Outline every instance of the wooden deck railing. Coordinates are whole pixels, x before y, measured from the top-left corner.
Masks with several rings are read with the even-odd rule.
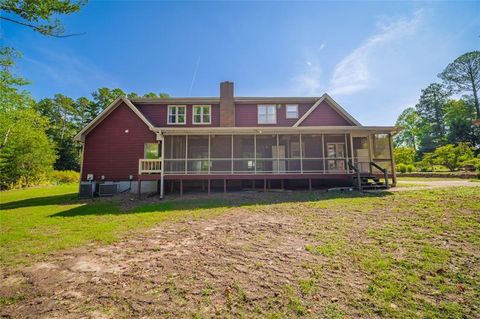
[[[158,159],[139,159],[139,174],[158,174],[162,172],[162,159],[160,158]]]

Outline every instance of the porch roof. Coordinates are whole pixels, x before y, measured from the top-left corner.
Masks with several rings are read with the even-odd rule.
[[[394,126],[317,126],[313,127],[309,126],[303,127],[197,127],[173,127],[164,128],[156,127],[153,130],[164,135],[220,135],[263,134],[307,134],[330,133],[334,134],[357,133],[395,133],[400,130]]]

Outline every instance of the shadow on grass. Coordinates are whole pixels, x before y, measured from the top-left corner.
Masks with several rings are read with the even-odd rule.
[[[384,191],[384,192],[369,193],[349,192],[329,192],[317,193],[303,192],[281,193],[267,193],[247,194],[237,193],[232,196],[226,196],[218,194],[214,194],[210,197],[180,199],[180,198],[156,202],[149,202],[147,203],[140,201],[134,206],[127,209],[121,209],[119,201],[105,202],[94,202],[50,215],[50,217],[69,217],[93,215],[120,215],[158,212],[158,213],[174,211],[191,210],[191,211],[207,209],[238,207],[256,205],[265,205],[286,203],[305,202],[324,200],[356,198],[369,197],[374,198],[390,196],[393,193]]]
[[[56,195],[40,197],[37,197],[4,203],[0,204],[0,210],[15,209],[19,208],[34,207],[52,205],[63,204],[70,203],[78,198],[77,193],[68,193],[66,194]]]

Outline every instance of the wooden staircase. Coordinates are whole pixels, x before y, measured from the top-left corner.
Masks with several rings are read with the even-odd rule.
[[[384,182],[380,181],[380,178],[376,176],[372,175],[361,174],[360,177],[360,187],[363,191],[364,190],[387,189],[389,187]],[[358,188],[359,183],[357,175],[352,178],[353,184]]]
[[[388,180],[388,174],[387,169],[382,168],[377,164],[373,162],[370,162],[370,165],[376,168],[382,172],[384,176],[384,181],[382,182],[378,176],[371,174],[365,173],[361,173],[359,169],[349,160],[348,166],[356,173],[352,178],[353,186],[360,191],[366,190],[389,189]]]

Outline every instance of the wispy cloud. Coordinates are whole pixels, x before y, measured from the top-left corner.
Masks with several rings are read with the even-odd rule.
[[[402,18],[386,24],[379,25],[376,33],[372,35],[357,48],[340,61],[335,67],[330,82],[328,92],[337,95],[346,95],[361,91],[370,87],[373,81],[373,77],[370,68],[370,64],[374,62],[376,57],[382,53],[382,49],[391,44],[400,42],[417,31],[422,19],[422,11],[417,11],[411,19]]]
[[[52,81],[57,87],[66,88],[74,86],[83,90],[83,91],[92,89],[92,85],[97,85],[111,87],[117,87],[119,83],[99,67],[88,60],[78,57],[75,53],[67,52],[53,51],[49,49],[42,48],[35,52],[35,57],[29,54],[24,55],[24,59],[27,63],[31,63],[35,68],[43,73],[45,77],[45,81]]]
[[[293,78],[294,86],[295,90],[294,94],[300,94],[315,95],[319,90],[322,86],[321,79],[322,74],[322,70],[319,63],[307,60],[302,67],[303,71],[298,75]]]

